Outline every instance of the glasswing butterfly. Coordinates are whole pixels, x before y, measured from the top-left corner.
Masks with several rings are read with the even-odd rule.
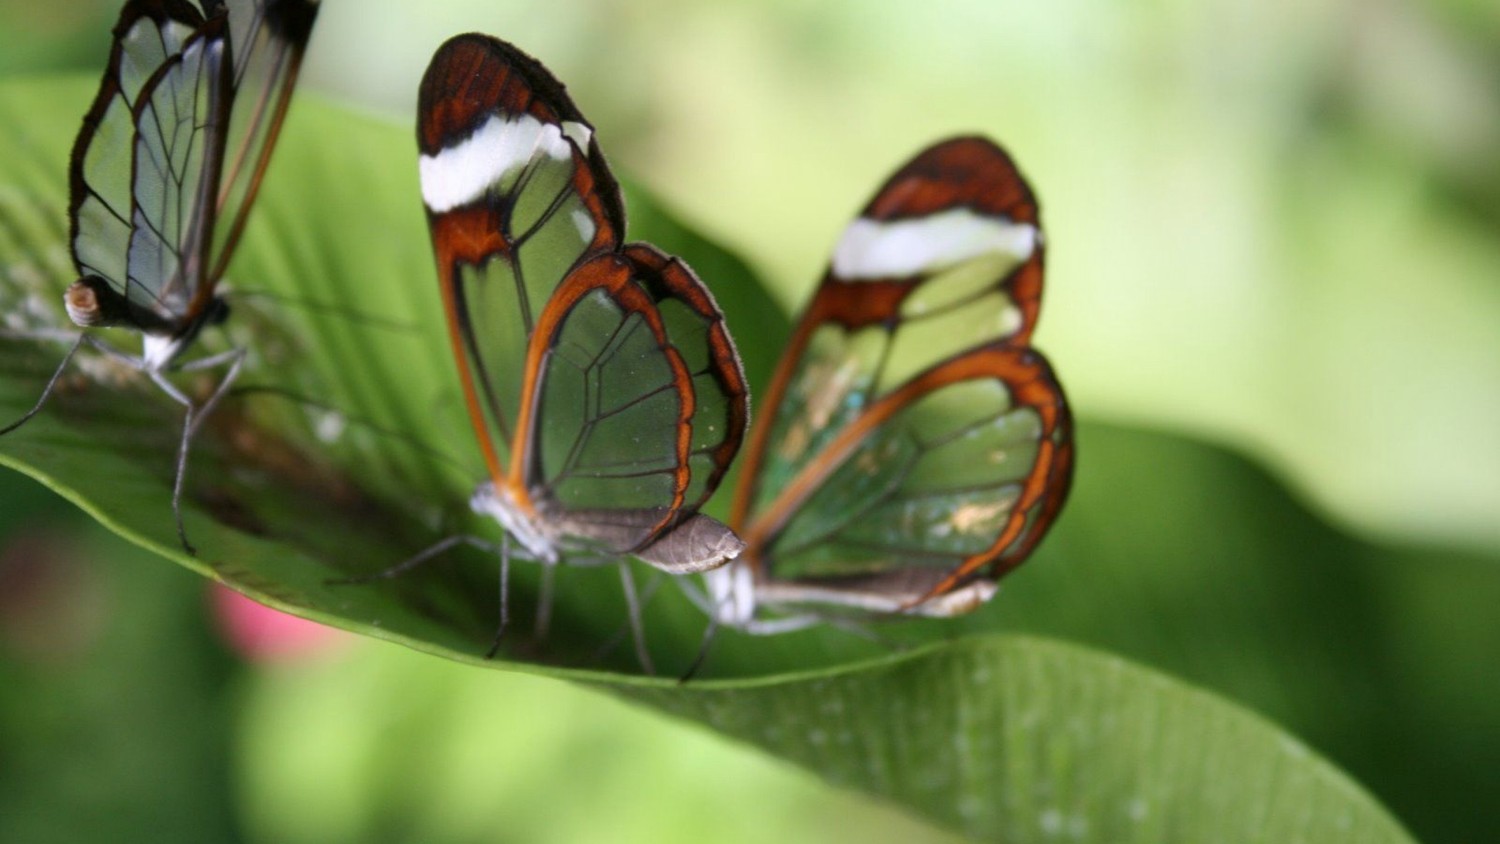
[[[68,287],[63,300],[70,319],[82,328],[125,327],[143,335],[143,353],[138,356],[122,353],[86,332],[79,335],[33,408],[0,433],[12,431],[37,414],[83,341],[143,373],[186,409],[171,500],[180,541],[191,554],[180,506],[189,445],[198,428],[237,376],[246,352],[242,347],[184,362],[183,357],[204,328],[223,322],[229,307],[215,292],[242,232],[285,114],[318,7],[316,0],[204,0],[202,10],[185,0],[129,0],[121,11],[103,81],[72,149],[70,165],[70,244],[79,279]],[[164,376],[166,372],[210,369],[227,367],[212,396],[198,405]]]
[[[734,564],[706,574],[709,596],[695,595],[717,624],[755,633],[782,633],[834,618],[891,615],[950,616],[973,610],[995,595],[997,579],[1025,560],[1055,520],[1068,492],[1073,462],[1072,420],[1061,388],[1044,356],[1030,346],[1042,288],[1044,248],[1035,196],[1006,153],[985,138],[959,137],[932,145],[896,171],[843,233],[825,275],[780,360],[751,435],[729,522],[747,544]]]
[[[649,671],[627,555],[670,574],[697,573],[719,566],[738,555],[743,543],[725,525],[697,511],[719,483],[741,444],[748,417],[748,396],[741,363],[713,296],[682,261],[644,243],[623,243],[625,213],[621,195],[589,125],[549,70],[513,46],[483,34],[453,37],[438,49],[420,85],[418,128],[420,178],[453,351],[470,417],[490,476],[471,497],[471,508],[503,526],[501,631],[505,624],[504,583],[512,539],[549,574],[559,562],[619,559],[639,655]],[[415,562],[469,537],[456,537],[427,550]]]

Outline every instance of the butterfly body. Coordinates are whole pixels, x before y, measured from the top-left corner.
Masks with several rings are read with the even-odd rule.
[[[995,595],[1000,577],[1025,559],[1049,528],[1067,495],[1073,458],[1071,415],[1051,366],[1029,343],[1039,308],[1045,242],[1031,191],[1005,153],[986,139],[969,137],[934,144],[898,170],[840,236],[827,272],[778,364],[750,440],[730,522],[748,544],[740,560],[707,576],[707,604],[716,623],[758,633],[784,632],[838,617],[951,616],[975,610]]]
[[[533,508],[522,504],[507,488],[498,486],[494,481],[486,480],[478,485],[470,500],[471,510],[480,515],[488,516],[496,520],[506,532],[516,539],[537,561],[548,564],[557,564],[559,560],[559,532],[546,521],[539,519]]]
[[[83,328],[129,326],[141,332],[143,346],[139,369],[150,374],[169,371],[189,349],[204,328],[222,323],[228,318],[229,304],[218,295],[210,298],[201,316],[180,324],[173,324],[148,311],[135,307],[98,276],[88,276],[73,283],[64,294],[65,309],[73,322]]]

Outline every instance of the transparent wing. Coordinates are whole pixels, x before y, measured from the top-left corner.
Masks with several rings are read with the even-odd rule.
[[[225,160],[216,205],[219,222],[214,235],[212,278],[221,278],[237,243],[262,178],[292,95],[301,62],[320,5],[314,0],[245,0],[227,4],[228,25],[232,43],[234,101],[226,137]],[[221,4],[216,3],[209,9],[212,16]]]
[[[557,287],[575,265],[588,256],[617,249],[625,221],[617,187],[592,137],[593,133],[561,87],[540,64],[505,43],[473,34],[452,39],[437,51],[420,88],[418,129],[421,181],[453,343],[475,425],[496,479],[505,477],[522,401],[528,338]]]
[[[598,541],[615,554],[640,549],[700,506],[717,485],[738,447],[748,412],[746,392],[737,357],[717,306],[682,262],[639,243],[619,253],[603,253],[577,268],[554,294],[532,337],[527,370],[538,382],[527,390],[537,400],[523,404],[513,483],[529,491],[539,508],[574,534]]]
[[[753,433],[731,522],[750,543],[747,560],[771,581],[857,579],[864,587],[903,590],[903,601],[935,596],[982,570],[992,574],[1020,561],[1040,537],[1065,496],[1071,464],[1071,427],[1061,390],[1041,354],[1027,348],[1039,307],[1044,252],[1036,202],[1007,154],[983,138],[957,138],[929,147],[895,173],[842,235],[824,279],[800,321],[763,402],[762,422]]]
[[[70,194],[71,244],[74,261],[80,275],[101,277],[117,292],[170,318],[173,313],[155,296],[168,279],[156,278],[142,289],[134,289],[128,264],[136,211],[133,189],[136,179],[134,160],[138,151],[137,128],[139,113],[152,93],[165,94],[173,88],[160,89],[162,72],[171,60],[179,63],[185,45],[204,23],[201,14],[190,3],[134,0],[126,5],[114,30],[114,43],[102,82],[73,148],[70,166]],[[174,85],[185,78],[180,68],[174,75]]]
[[[907,602],[950,590],[979,573],[994,579],[1027,557],[1063,504],[1072,471],[1072,429],[1065,399],[1046,361],[1034,350],[997,344],[967,353],[919,374],[903,387],[875,402],[854,422],[831,439],[818,458],[792,479],[772,509],[760,514],[746,537],[772,579],[825,583],[853,579],[868,588],[887,577],[886,588],[924,590],[898,596]]]
[[[207,303],[212,293],[212,280],[207,276],[208,248],[215,219],[214,206],[231,92],[227,72],[227,40],[221,26],[210,20],[148,80],[136,108],[131,230],[127,261],[126,296],[132,303],[149,307],[163,317],[191,321]]]

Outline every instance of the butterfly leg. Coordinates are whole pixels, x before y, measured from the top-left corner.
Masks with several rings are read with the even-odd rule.
[[[184,549],[191,555],[196,556],[196,549],[187,541],[180,505],[188,454],[192,433],[195,429],[194,405],[188,397],[168,381],[159,370],[147,369],[149,376],[166,394],[185,408],[185,415],[178,450],[172,496],[172,507],[179,539]]]
[[[720,626],[718,615],[710,614],[709,622],[706,626],[697,652],[693,660],[679,678],[678,683],[685,684],[696,674],[706,660],[712,642]]]
[[[701,611],[711,618],[715,618],[717,614],[715,605],[708,595],[684,577],[677,580],[677,585],[689,600],[693,604]]]
[[[655,676],[656,672],[646,644],[641,609],[641,604],[627,558],[622,558],[618,564],[637,658],[642,669],[647,675]]]
[[[33,407],[18,419],[0,430],[0,436],[8,433],[20,427],[32,418],[39,412],[54,389],[56,384],[77,351],[84,341],[86,335],[79,333],[65,356],[48,381],[41,395]]]
[[[500,554],[500,547],[482,538],[469,535],[454,535],[445,538],[410,557],[390,567],[368,574],[351,577],[326,580],[324,585],[362,585],[381,579],[392,579],[412,570],[458,545],[467,544],[486,552]]]
[[[46,328],[22,329],[0,328],[0,339],[25,341],[46,342],[54,342],[72,344],[78,341],[80,337],[80,332],[73,330]]]
[[[906,645],[896,640],[880,634],[868,626],[851,619],[839,618],[824,619],[828,625],[845,633],[879,645],[893,651],[906,649]]]
[[[543,562],[533,633],[534,640],[539,643],[544,642],[549,633],[553,604],[557,564]]]
[[[503,537],[500,548],[499,601],[499,622],[490,647],[485,655],[485,659],[493,659],[498,652],[509,621],[509,586],[510,564],[510,536],[507,532]]]
[[[228,367],[218,386],[195,414],[196,420],[194,429],[189,436],[196,435],[197,430],[229,390],[238,377],[248,352],[243,348],[235,348],[224,352],[187,363],[176,368],[180,371],[199,371],[218,367],[227,363]]]
[[[741,629],[745,632],[754,635],[771,636],[800,631],[824,622],[822,618],[812,615],[799,615],[770,619],[756,619],[748,621]]]
[[[608,639],[593,655],[593,659],[596,664],[602,664],[607,656],[619,646],[626,636],[632,634],[634,627],[628,619],[624,624],[619,625]],[[639,605],[643,611],[648,606],[664,581],[665,575],[658,571],[653,570],[651,579],[639,594]]]
[[[733,581],[723,595],[715,595],[701,588],[686,578],[678,578],[675,582],[690,602],[713,621],[721,625],[737,628],[741,626],[735,618],[736,591],[742,585]]]
[[[721,627],[726,625],[738,627],[743,626],[734,621],[726,622],[725,619],[732,619],[735,602],[734,590],[741,586],[737,581],[731,581],[730,585],[723,595],[716,598],[684,578],[679,580],[678,585],[691,602],[708,617],[698,651],[693,661],[679,679],[679,683],[685,683],[695,675],[706,659],[713,640]]]
[[[91,347],[105,355],[135,370],[145,371],[147,368],[143,358],[119,350],[109,343],[85,332],[83,338]]]
[[[225,375],[208,399],[201,407],[195,406],[189,398],[171,383],[159,369],[148,368],[149,377],[167,394],[185,407],[185,418],[178,451],[172,497],[172,506],[179,539],[184,549],[191,555],[196,555],[196,550],[187,539],[181,506],[181,501],[191,443],[202,424],[236,379],[244,362],[246,352],[241,347],[189,363],[179,368],[184,371],[195,371],[230,364]]]

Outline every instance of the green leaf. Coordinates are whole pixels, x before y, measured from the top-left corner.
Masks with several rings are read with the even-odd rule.
[[[1275,727],[1208,694],[1116,658],[1058,643],[1022,637],[990,636],[937,646],[856,669],[801,676],[797,681],[683,689],[629,687],[625,693],[811,767],[835,784],[863,789],[921,809],[939,822],[986,840],[1136,842],[1220,841],[1391,842],[1411,840],[1355,784]]]
[[[485,661],[496,618],[494,560],[461,551],[401,578],[351,587],[330,580],[383,570],[454,531],[496,532],[466,513],[467,492],[482,475],[450,359],[418,195],[410,130],[303,97],[296,104],[229,280],[238,293],[229,336],[204,338],[207,352],[237,341],[253,351],[240,385],[293,393],[300,401],[248,389],[220,410],[193,449],[185,511],[197,558],[177,547],[168,501],[180,411],[142,378],[89,354],[63,382],[43,414],[0,441],[0,461],[38,479],[126,538],[276,607],[470,664],[516,668],[585,681],[698,720],[807,765],[834,781],[897,800],[942,824],[1005,840],[1215,840],[1404,841],[1404,833],[1374,801],[1294,739],[1236,706],[1116,658],[1031,638],[977,634],[1055,613],[1057,629],[1093,642],[1114,625],[1128,631],[1121,647],[1153,656],[1151,601],[1108,580],[1142,570],[1147,581],[1170,570],[1128,540],[1156,537],[1181,519],[1169,511],[1119,527],[1127,505],[1159,502],[1139,487],[1092,487],[1090,477],[1153,477],[1162,496],[1195,495],[1193,466],[1172,474],[1173,447],[1092,425],[1083,430],[1085,471],[1063,529],[994,606],[968,620],[894,625],[881,633],[914,649],[903,653],[830,629],[762,640],[725,632],[714,642],[704,680],[686,685],[635,676],[629,648],[618,647],[624,615],[614,570],[563,570],[550,638],[537,644],[524,631],[538,589],[535,567],[518,565],[511,600],[521,616],[498,660]],[[10,327],[65,327],[56,299],[71,278],[65,248],[65,157],[92,80],[32,80],[0,87],[0,276]],[[635,192],[631,234],[683,255],[714,288],[756,384],[762,384],[788,331],[785,319],[743,264],[700,239]],[[14,418],[31,405],[62,354],[62,344],[8,341],[0,376],[0,418]],[[660,591],[645,615],[653,652],[667,672],[690,663],[704,620],[670,586]],[[1205,531],[1217,516],[1253,540],[1267,537],[1259,515],[1201,509]],[[1182,594],[1190,614],[1167,609],[1166,628],[1193,640],[1194,631],[1172,626],[1202,611],[1204,594]],[[207,376],[180,382],[201,393],[213,385]]]

